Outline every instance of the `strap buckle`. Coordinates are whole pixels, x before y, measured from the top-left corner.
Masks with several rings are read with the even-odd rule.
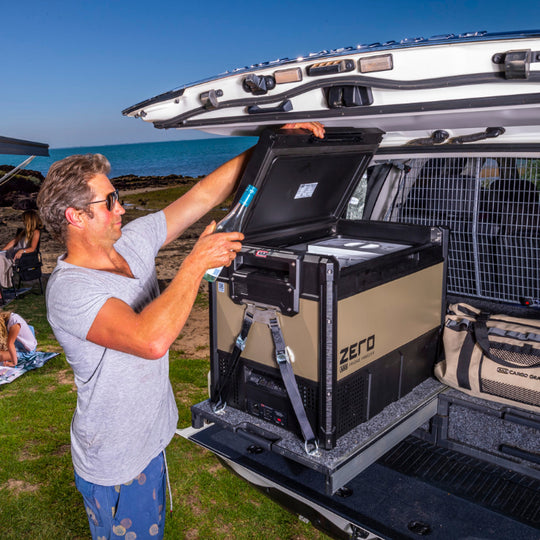
[[[319,450],[318,441],[315,439],[305,440],[304,447],[307,455],[314,456],[319,455]]]
[[[242,352],[245,348],[246,344],[246,340],[247,336],[243,337],[240,335],[238,335],[235,342],[235,346],[239,348]]]
[[[223,400],[220,395],[218,402],[213,404],[212,407],[212,411],[217,414],[223,413],[227,405],[226,401]]]

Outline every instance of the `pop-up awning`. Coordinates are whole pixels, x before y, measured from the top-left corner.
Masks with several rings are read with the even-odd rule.
[[[0,154],[32,155],[35,156],[49,156],[49,145],[47,144],[24,140],[11,138],[0,136]]]
[[[0,154],[28,155],[29,157],[22,163],[4,175],[0,177],[0,186],[6,182],[20,170],[27,166],[36,156],[49,156],[49,144],[5,137],[0,136]]]

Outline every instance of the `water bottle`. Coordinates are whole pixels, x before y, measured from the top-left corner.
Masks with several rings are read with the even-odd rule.
[[[227,215],[217,224],[215,232],[226,232],[241,231],[244,218],[248,207],[257,191],[257,189],[252,185],[248,185],[239,201]],[[208,269],[204,275],[204,279],[210,282],[214,282],[219,275],[223,267],[216,268]]]

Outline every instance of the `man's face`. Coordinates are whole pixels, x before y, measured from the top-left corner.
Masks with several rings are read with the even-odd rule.
[[[94,217],[88,219],[88,225],[87,232],[102,242],[112,241],[113,243],[121,237],[122,216],[126,212],[117,200],[111,210],[108,210],[106,202],[98,202],[90,206]],[[110,193],[114,191],[114,188],[105,174],[98,174],[91,179],[88,183],[94,194],[92,201],[104,201]]]

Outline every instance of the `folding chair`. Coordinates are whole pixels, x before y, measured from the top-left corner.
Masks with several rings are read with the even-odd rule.
[[[42,261],[39,247],[33,252],[23,254],[18,260],[14,261],[12,281],[16,296],[22,283],[37,280],[39,280],[41,294],[43,294],[42,273]],[[16,285],[16,280],[19,283]]]

